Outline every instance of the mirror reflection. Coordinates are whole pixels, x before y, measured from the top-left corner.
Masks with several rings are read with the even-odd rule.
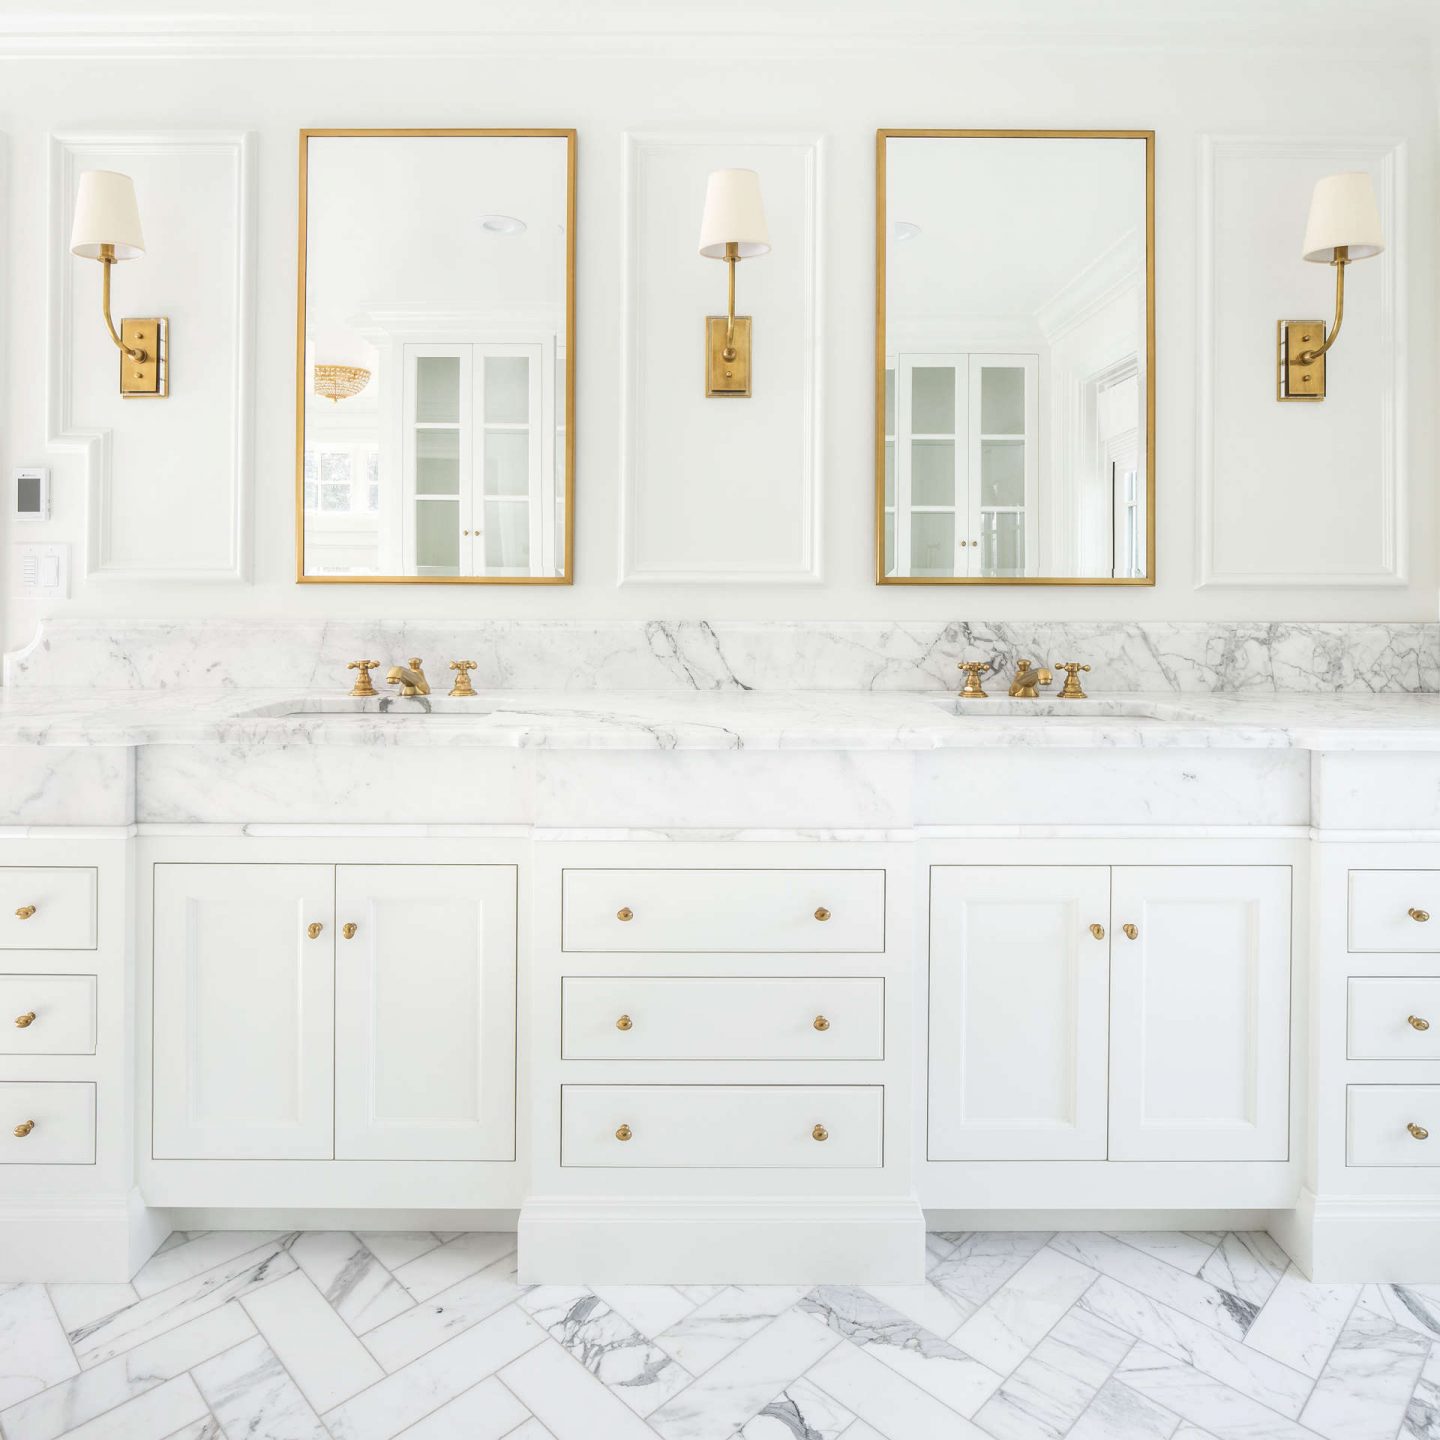
[[[569,419],[573,406],[574,131],[343,132],[310,130],[301,136],[301,290],[297,501],[301,580],[410,580],[422,583],[564,583],[570,579],[573,441]]]
[[[920,132],[880,131],[878,161],[880,306],[877,349],[877,564],[880,583],[1153,583],[1152,136],[1148,133]]]

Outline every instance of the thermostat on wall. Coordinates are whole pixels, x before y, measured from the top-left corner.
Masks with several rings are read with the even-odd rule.
[[[19,468],[15,472],[15,498],[14,515],[18,521],[44,521],[50,519],[50,481],[48,469],[42,467]]]

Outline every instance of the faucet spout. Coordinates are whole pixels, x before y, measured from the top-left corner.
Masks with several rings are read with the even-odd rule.
[[[388,670],[386,680],[388,686],[400,685],[400,697],[407,698],[430,694],[430,687],[422,669],[422,660],[418,657],[411,657],[407,666],[395,665]]]

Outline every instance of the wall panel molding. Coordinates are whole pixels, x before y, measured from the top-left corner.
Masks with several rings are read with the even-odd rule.
[[[800,584],[821,582],[822,473],[821,394],[821,208],[823,141],[813,134],[726,135],[627,132],[623,138],[622,358],[620,392],[621,583]],[[703,398],[702,315],[724,311],[724,265],[696,256],[705,176],[725,164],[760,169],[774,248],[770,255],[740,264],[736,312],[754,315],[754,394],[749,400]],[[726,490],[751,507],[746,525],[726,525]],[[687,441],[692,447],[685,462],[676,458]],[[689,524],[682,487],[690,488]]]
[[[253,135],[229,131],[52,134],[49,138],[46,401],[47,446],[83,458],[86,504],[83,574],[89,580],[246,582],[249,578],[253,441],[255,230]],[[121,401],[115,394],[116,358],[100,319],[100,266],[70,256],[69,238],[78,174],[89,167],[135,172],[149,252],[143,259],[115,267],[113,305],[115,316],[161,312],[170,316],[173,365],[170,399]],[[195,211],[208,243],[199,246],[167,232],[167,216],[177,208]],[[167,485],[184,496],[159,525],[136,524],[126,509],[166,510],[155,488]]]
[[[1406,325],[1406,146],[1392,137],[1202,135],[1199,152],[1196,439],[1196,587],[1397,587],[1408,581]],[[1328,399],[1318,405],[1275,401],[1274,330],[1280,318],[1333,318],[1333,272],[1299,258],[1310,186],[1319,176],[1349,169],[1367,169],[1374,177],[1387,249],[1380,256],[1353,266],[1347,277],[1346,331],[1331,360]],[[1258,539],[1239,545],[1225,526],[1263,489],[1275,503],[1268,518],[1257,508]],[[1304,519],[1317,513],[1344,551],[1316,562]],[[1283,184],[1285,200],[1269,212],[1262,203]],[[1242,209],[1239,226],[1226,203]],[[1234,400],[1243,381],[1244,410]],[[1239,558],[1263,546],[1264,557]]]

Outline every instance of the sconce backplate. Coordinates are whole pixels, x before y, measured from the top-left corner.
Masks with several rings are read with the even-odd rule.
[[[120,355],[120,391],[123,398],[166,398],[169,392],[168,319],[163,317],[123,318],[120,323],[121,340],[126,347],[145,351],[146,359],[138,362],[122,351]]]
[[[706,398],[726,397],[747,398],[751,396],[751,316],[738,316],[734,318],[733,338],[734,360],[726,361],[723,355],[726,346],[727,316],[706,316]]]
[[[1277,399],[1281,401],[1324,401],[1326,392],[1326,356],[1322,355],[1302,365],[1297,358],[1303,353],[1324,346],[1327,328],[1322,320],[1283,320],[1277,323]]]

